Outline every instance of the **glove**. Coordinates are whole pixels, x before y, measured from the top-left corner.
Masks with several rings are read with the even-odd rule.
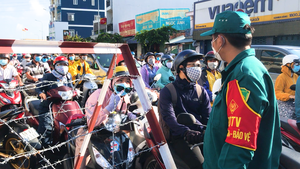
[[[80,71],[81,70],[81,66],[77,66],[77,70]]]
[[[299,132],[300,130],[300,122],[299,122],[297,124],[296,122]]]
[[[119,103],[121,99],[121,97],[120,96],[113,93],[110,98],[110,102],[109,103],[105,108],[106,110],[110,112],[114,110],[116,108]]]
[[[199,143],[203,141],[203,134],[201,132],[192,130],[188,130],[185,134],[185,140],[188,141],[189,144],[194,144]]]
[[[169,81],[174,81],[175,80],[173,76],[170,76],[169,79]]]

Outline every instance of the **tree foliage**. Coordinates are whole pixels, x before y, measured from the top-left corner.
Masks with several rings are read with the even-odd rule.
[[[123,42],[123,37],[117,33],[113,34],[105,33],[106,32],[101,32],[98,36],[96,40],[96,42],[114,43],[123,43],[124,41]]]
[[[169,42],[169,38],[172,34],[177,32],[178,31],[171,26],[173,25],[167,25],[169,26],[164,26],[160,28],[156,29],[148,30],[142,30],[141,32],[137,32],[135,36],[135,39],[144,46],[148,46],[148,50],[150,50],[153,44],[158,44],[160,45],[166,43],[164,42]]]
[[[68,41],[83,42],[88,42],[88,40],[84,38],[82,38],[82,37],[77,35],[73,36],[68,35],[66,40],[64,41]]]

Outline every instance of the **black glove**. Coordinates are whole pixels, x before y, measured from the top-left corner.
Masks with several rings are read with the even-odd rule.
[[[77,70],[80,71],[81,70],[81,66],[77,66]]]
[[[170,76],[169,79],[170,81],[174,81],[175,80],[173,76]]]
[[[300,122],[298,123],[296,123],[299,130],[300,130]]]
[[[188,141],[189,144],[194,144],[199,143],[203,141],[203,134],[201,132],[192,130],[188,130],[185,134],[185,140]]]

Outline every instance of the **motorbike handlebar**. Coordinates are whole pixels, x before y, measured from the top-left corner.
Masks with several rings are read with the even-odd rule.
[[[73,123],[66,124],[66,127],[71,127],[76,126],[83,125],[87,124],[87,122],[85,118],[82,118],[81,121],[77,122],[73,122]]]

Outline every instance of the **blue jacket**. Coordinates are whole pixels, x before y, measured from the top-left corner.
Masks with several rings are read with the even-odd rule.
[[[160,88],[161,89],[165,87],[165,85],[169,84],[170,83],[172,82],[169,79],[170,76],[174,77],[175,80],[175,77],[170,69],[165,66],[162,66],[161,69],[160,67],[156,73],[156,75],[159,74],[163,75],[161,77],[158,81],[157,80],[156,86]]]
[[[297,123],[300,123],[300,78],[298,78],[296,84],[295,100],[295,111]]]
[[[203,130],[196,125],[192,126],[186,126],[178,123],[176,118],[178,114],[183,113],[190,113],[194,115],[197,120],[197,124],[207,124],[208,119],[211,109],[209,97],[205,89],[201,86],[203,96],[202,99],[202,104],[200,104],[196,90],[195,83],[189,83],[186,79],[182,80],[178,75],[173,83],[177,93],[177,102],[175,111],[173,108],[171,94],[168,88],[163,88],[160,92],[160,112],[163,119],[170,129],[171,135],[175,136],[179,136],[183,137],[186,131],[190,129],[199,131]]]
[[[48,90],[49,91],[50,90],[58,87],[56,82],[52,84],[52,80],[53,82],[57,81],[57,78],[51,73],[46,73],[48,74],[44,74],[42,79],[42,83],[40,83],[38,84],[36,89],[35,90],[38,95],[42,93],[43,91],[46,95]],[[70,79],[69,83],[65,83],[64,86],[67,86],[73,88],[72,82],[72,78],[70,74],[68,74],[68,79]],[[41,87],[42,86],[44,87]]]

